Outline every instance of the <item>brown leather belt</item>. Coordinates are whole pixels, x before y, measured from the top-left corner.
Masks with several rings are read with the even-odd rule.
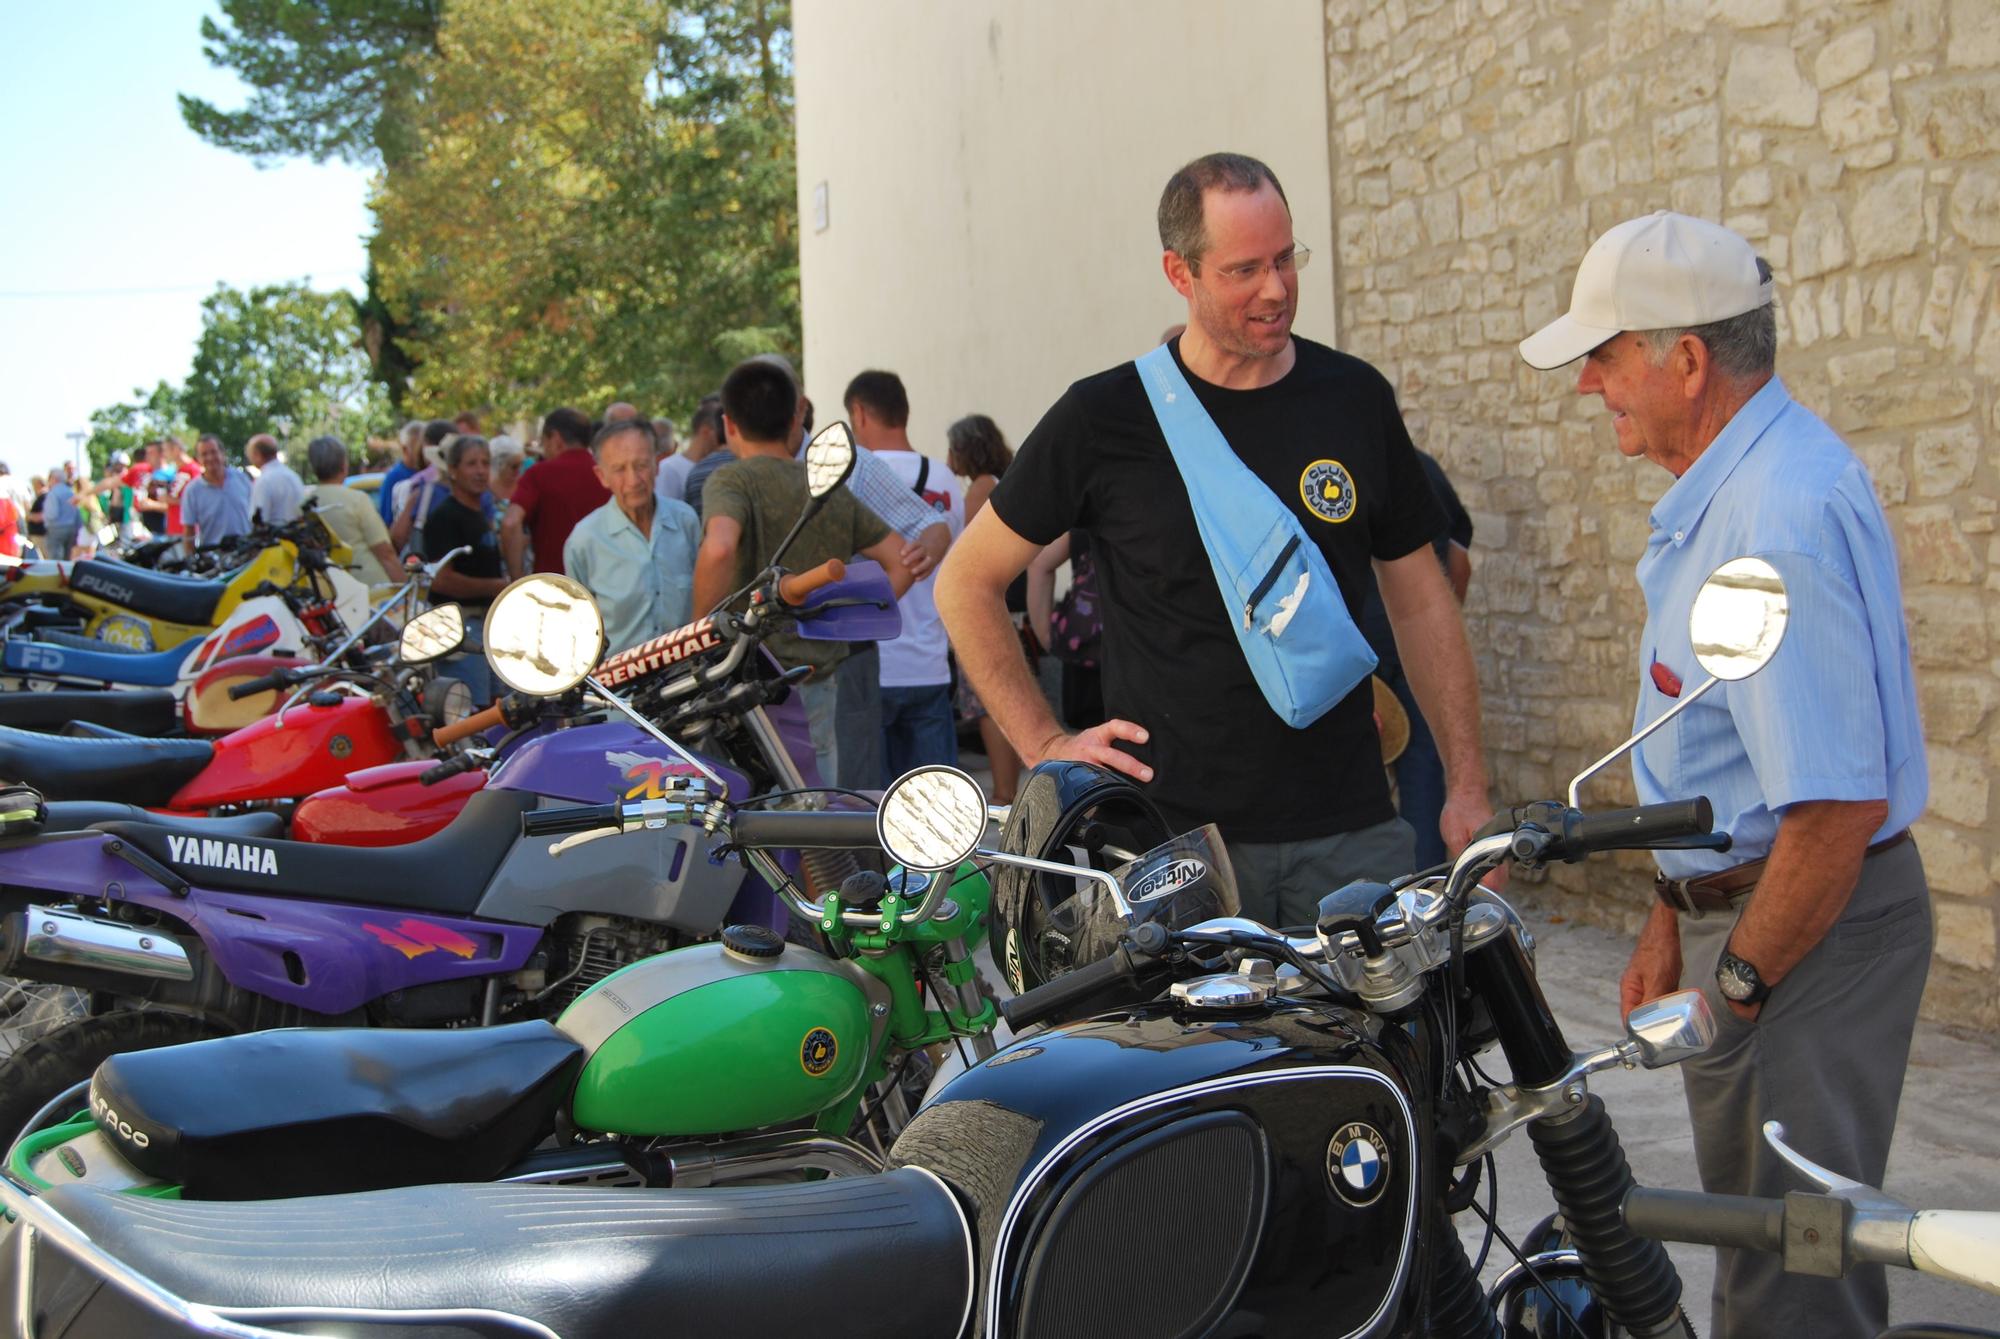
[[[1697,919],[1710,912],[1729,913],[1748,898],[1761,879],[1767,860],[1758,858],[1711,874],[1672,881],[1656,871],[1655,892],[1660,901],[1678,913]],[[1871,857],[1890,850],[1910,839],[1910,830],[1904,829],[1868,847],[1863,858]]]

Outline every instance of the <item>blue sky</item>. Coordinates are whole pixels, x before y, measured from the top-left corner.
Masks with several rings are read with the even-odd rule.
[[[203,58],[198,21],[214,7],[191,0],[66,0],[46,6],[11,0],[0,6],[0,48],[12,53],[9,78],[0,87],[0,179],[7,187],[0,215],[0,458],[17,471],[49,468],[71,454],[64,433],[84,427],[90,410],[128,398],[134,387],[185,378],[200,325],[200,301],[218,282],[237,286],[310,278],[316,287],[360,289],[369,221],[366,173],[344,166],[290,162],[268,169],[199,141],[180,120],[175,94],[186,91],[228,108],[242,105],[242,85]]]

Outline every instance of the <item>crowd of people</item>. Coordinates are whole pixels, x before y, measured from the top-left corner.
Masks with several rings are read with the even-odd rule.
[[[256,434],[244,445],[248,466],[231,465],[219,437],[202,434],[191,457],[181,439],[171,436],[144,443],[136,461],[125,451],[113,451],[100,479],[79,478],[78,466],[71,461],[43,476],[16,476],[0,462],[0,555],[66,560],[91,557],[103,546],[179,537],[187,551],[249,532],[258,517],[271,526],[286,524],[300,515],[305,486],[284,461],[278,441],[269,434]]]
[[[761,571],[807,502],[802,450],[814,427],[814,409],[789,361],[765,354],[737,366],[695,409],[686,432],[617,401],[596,416],[565,406],[541,414],[528,451],[510,436],[483,436],[477,414],[406,423],[371,508],[338,496],[347,459],[337,442],[324,438],[309,449],[321,514],[366,569],[408,554],[435,563],[457,553],[432,580],[432,599],[456,601],[465,613],[468,646],[440,668],[485,701],[493,692],[479,648],[485,612],[508,582],[533,572],[568,574],[590,591],[604,616],[608,652],[621,651],[693,621]],[[786,566],[799,571],[829,559],[876,561],[899,596],[903,633],[885,644],[825,642],[779,630],[766,644],[782,665],[814,670],[800,690],[824,781],[849,788],[876,788],[917,765],[957,762],[960,728],[979,731],[1001,802],[1011,800],[1021,766],[1005,735],[991,725],[953,655],[930,593],[935,568],[1011,462],[1012,452],[991,418],[973,414],[952,425],[945,458],[924,454],[910,438],[908,393],[896,373],[869,369],[852,378],[841,403],[859,450],[850,484],[828,501],[785,556]],[[1047,620],[1028,633],[1026,582],[1014,601],[1020,628],[1037,650],[1060,645]],[[1093,669],[1094,642],[1062,651],[1080,674]],[[1088,607],[1088,580],[1075,584],[1061,608]]]

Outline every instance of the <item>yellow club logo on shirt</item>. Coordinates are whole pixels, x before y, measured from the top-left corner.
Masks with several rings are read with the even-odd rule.
[[[1308,465],[1300,477],[1300,495],[1305,505],[1315,516],[1330,523],[1344,522],[1354,514],[1357,496],[1352,476],[1340,462],[1323,458]]]

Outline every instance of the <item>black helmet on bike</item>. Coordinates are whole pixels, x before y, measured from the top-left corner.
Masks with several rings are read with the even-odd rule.
[[[1240,905],[1226,854],[1211,827],[1177,837],[1152,800],[1131,779],[1087,763],[1054,760],[1040,765],[1025,777],[999,838],[1003,849],[1043,860],[1110,871],[1119,877],[1135,919],[1163,920],[1177,928],[1211,916],[1235,915]],[[1099,882],[1010,866],[996,866],[992,873],[993,938],[1000,967],[1014,992],[1026,991],[1109,955],[1129,925]]]

